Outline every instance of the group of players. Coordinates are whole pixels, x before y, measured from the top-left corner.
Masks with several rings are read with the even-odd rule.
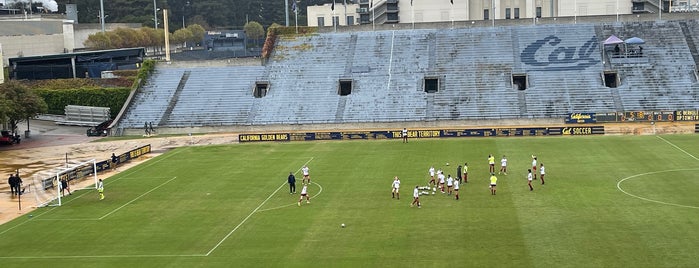
[[[441,193],[449,195],[454,194],[455,200],[459,200],[459,193],[460,183],[468,183],[468,163],[464,163],[463,167],[460,164],[457,168],[457,177],[453,178],[450,173],[446,177],[441,169],[436,170],[432,165],[428,171],[430,179],[427,186],[423,187],[416,185],[413,191],[413,201],[410,206],[416,205],[421,209],[421,204],[419,199],[420,195],[430,193],[420,190],[432,190],[433,195],[438,188]],[[491,153],[488,157],[488,161],[490,177],[490,181],[489,188],[492,195],[496,195],[497,185],[497,178],[495,175],[495,158]],[[532,155],[532,162],[531,167],[528,171],[527,180],[530,191],[533,191],[532,180],[537,180],[537,166],[538,156]],[[392,198],[400,199],[399,195],[400,183],[398,176],[395,176],[392,185]],[[501,164],[498,174],[502,174],[507,175],[507,170],[508,160],[504,154],[500,160]],[[543,163],[540,163],[539,172],[542,186],[545,184],[545,168]]]

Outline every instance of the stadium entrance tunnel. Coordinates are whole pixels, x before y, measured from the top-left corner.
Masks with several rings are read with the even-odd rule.
[[[429,93],[437,93],[439,90],[440,84],[439,77],[425,77],[424,80],[424,92]]]
[[[260,98],[265,97],[269,89],[269,85],[270,85],[268,81],[258,81],[255,83],[255,87],[253,93],[253,94],[255,98]]]
[[[512,74],[512,84],[515,90],[526,90],[528,86],[528,78],[526,74]]]
[[[605,71],[603,75],[604,81],[605,86],[609,88],[614,88],[618,87],[619,81],[618,73],[615,71]]]
[[[351,79],[340,79],[339,82],[338,94],[341,96],[345,96],[350,95],[352,90],[353,84],[353,80]]]

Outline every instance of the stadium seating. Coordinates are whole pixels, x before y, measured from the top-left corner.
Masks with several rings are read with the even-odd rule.
[[[157,122],[160,127],[250,125],[414,121],[559,117],[576,112],[608,112],[613,111],[699,109],[699,87],[696,76],[697,61],[691,56],[699,41],[699,22],[691,20],[682,22],[668,21],[601,24],[573,24],[374,31],[328,33],[279,38],[274,51],[265,66],[181,67],[159,66],[150,80],[135,97],[119,126],[126,128],[139,128],[147,121]],[[609,61],[609,56],[602,53],[602,41],[613,34],[623,39],[636,36],[645,40],[642,59],[633,61]],[[255,81],[264,81],[270,85],[265,97],[253,98]],[[603,79],[605,72],[617,72],[620,82],[616,88],[606,87]],[[438,79],[438,91],[429,93],[425,92],[425,79]],[[351,93],[340,95],[340,81],[351,82]],[[515,86],[513,75],[526,77],[526,83]]]

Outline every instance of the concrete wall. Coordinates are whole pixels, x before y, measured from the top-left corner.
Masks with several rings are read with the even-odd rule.
[[[197,127],[165,128],[160,128],[156,129],[158,134],[177,134],[200,133],[253,133],[278,132],[330,131],[372,130],[400,129],[405,128],[413,129],[418,128],[449,128],[472,127],[509,126],[540,126],[553,125],[560,126],[564,124],[563,118],[521,118],[519,119],[487,120],[440,120],[430,121],[408,122],[370,123],[321,124],[295,124],[273,125],[219,126]],[[121,135],[140,135],[144,134],[144,129],[125,129]],[[113,136],[116,130],[112,129]]]

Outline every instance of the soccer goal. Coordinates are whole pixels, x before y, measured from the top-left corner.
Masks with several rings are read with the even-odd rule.
[[[92,159],[87,161],[78,163],[68,162],[64,166],[45,171],[38,172],[33,175],[31,184],[26,187],[29,193],[33,193],[36,200],[36,207],[55,206],[61,206],[62,189],[61,180],[66,179],[70,185],[77,182],[92,178],[96,187],[98,181],[97,174],[96,160]]]

